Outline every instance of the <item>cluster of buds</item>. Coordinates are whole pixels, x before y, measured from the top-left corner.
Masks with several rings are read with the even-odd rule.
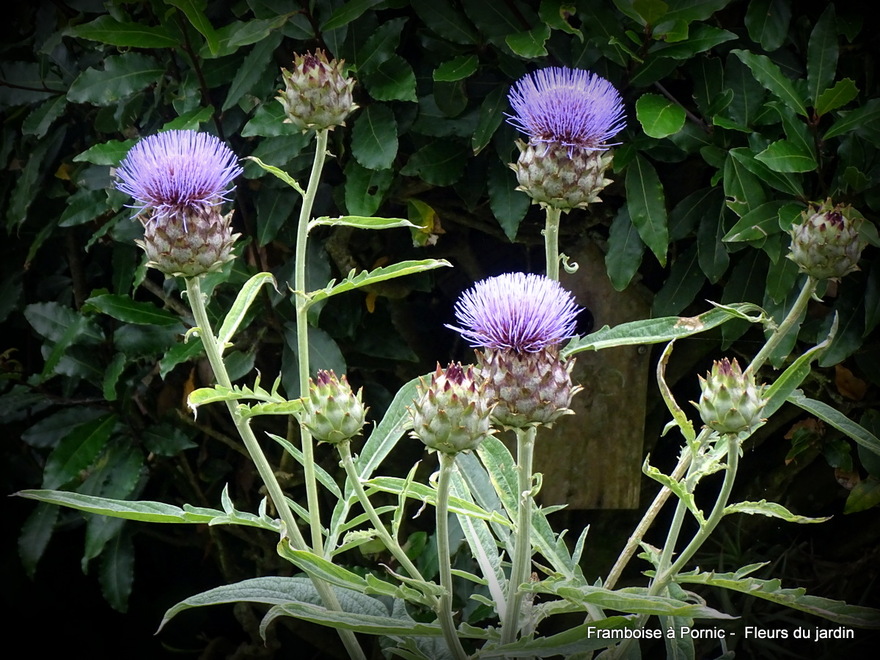
[[[334,444],[348,441],[360,433],[366,421],[366,409],[363,403],[361,390],[355,395],[344,374],[338,379],[333,371],[318,370],[315,379],[309,379],[309,395],[303,400],[303,409],[300,415],[300,422],[318,441]]]
[[[700,377],[701,395],[697,407],[702,420],[707,427],[721,434],[732,434],[753,430],[763,422],[762,413],[766,403],[763,386],[756,385],[754,376],[750,373],[744,375],[736,359],[730,361],[725,358],[720,361],[715,361],[706,378]]]
[[[413,436],[421,440],[429,449],[449,454],[474,450],[492,431],[490,421],[491,404],[485,395],[484,387],[478,384],[472,366],[462,367],[461,363],[451,363],[445,370],[438,365],[431,377],[430,384],[421,379],[417,389],[418,395],[410,411],[413,424]]]
[[[798,265],[800,271],[814,278],[838,280],[851,272],[858,270],[858,261],[866,243],[860,234],[860,228],[864,219],[851,206],[833,205],[830,199],[819,205],[811,204],[802,214],[800,223],[791,228],[791,250],[788,256]]]
[[[304,131],[328,129],[343,125],[347,116],[358,107],[353,101],[354,79],[344,77],[343,60],[329,60],[324,52],[319,49],[313,54],[295,55],[292,70],[282,69],[282,75],[286,88],[279,91],[278,99],[283,105],[286,117],[285,123],[291,123]]]
[[[137,216],[144,226],[144,239],[138,242],[147,254],[149,265],[170,276],[196,277],[218,269],[232,258],[232,249],[237,235],[232,232],[231,213],[223,214],[221,208],[232,190],[231,182],[242,170],[231,150],[217,138],[209,134],[194,131],[172,130],[145,138],[133,147],[117,169],[117,188],[133,197]]]
[[[509,97],[514,114],[509,117],[509,122],[529,137],[528,143],[516,141],[521,154],[516,163],[511,166],[516,173],[520,188],[541,206],[567,211],[600,201],[599,194],[610,182],[604,175],[612,160],[609,141],[625,127],[624,110],[620,94],[607,80],[583,70],[552,67],[526,75],[515,84]]]

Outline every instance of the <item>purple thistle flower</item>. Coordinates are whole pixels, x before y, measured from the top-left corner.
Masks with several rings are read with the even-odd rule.
[[[518,273],[508,273],[480,281],[462,295],[455,306],[456,319],[462,327],[447,325],[461,334],[471,345],[499,350],[509,350],[519,353],[536,353],[554,346],[575,335],[576,316],[581,311],[570,294],[555,281],[541,275]]]
[[[172,130],[147,137],[135,144],[117,169],[117,189],[132,196],[137,203],[133,206],[140,212],[150,208],[156,220],[190,211],[200,212],[228,200],[231,181],[243,171],[232,151],[218,138],[207,133],[185,130]]]
[[[530,142],[553,143],[572,148],[579,148],[591,151],[605,151],[610,146],[607,142],[625,127],[624,109],[621,96],[614,86],[603,78],[584,70],[561,67],[552,67],[536,71],[521,78],[511,90],[508,98],[515,113],[508,116],[508,122],[530,137]]]

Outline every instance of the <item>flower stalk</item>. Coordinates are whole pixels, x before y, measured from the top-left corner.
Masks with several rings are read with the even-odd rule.
[[[501,625],[501,645],[508,644],[516,640],[519,629],[519,620],[525,593],[520,587],[528,581],[532,551],[531,538],[532,489],[533,455],[537,426],[531,426],[524,429],[516,429],[517,450],[518,502],[516,530],[512,563],[507,592],[507,606]]]

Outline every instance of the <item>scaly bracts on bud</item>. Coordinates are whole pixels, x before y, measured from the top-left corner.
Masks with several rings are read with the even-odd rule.
[[[817,279],[829,279],[838,280],[849,273],[858,270],[858,262],[862,251],[866,243],[859,232],[864,219],[851,206],[833,205],[830,199],[819,205],[812,204],[801,214],[801,222],[791,228],[791,250],[788,257],[796,263],[801,271]]]
[[[138,218],[145,226],[145,237],[139,243],[149,258],[148,264],[168,275],[192,277],[216,270],[232,258],[232,249],[236,236],[231,232],[231,213],[223,214],[220,207],[233,189],[232,181],[242,171],[233,152],[215,136],[194,131],[175,130],[157,134],[143,139],[132,148],[117,170],[117,189],[133,196]]]
[[[410,411],[413,423],[412,436],[421,440],[429,449],[450,454],[476,449],[482,440],[493,432],[490,425],[491,404],[484,395],[483,387],[478,384],[472,366],[462,367],[461,363],[451,363],[445,370],[438,365],[429,383],[422,379],[417,387],[418,395]]]
[[[625,127],[624,110],[620,94],[607,80],[583,70],[552,66],[526,75],[515,84],[508,97],[515,114],[509,115],[509,122],[529,137],[528,143],[516,142],[521,152],[517,163],[512,165],[520,184],[519,189],[530,195],[536,204],[565,211],[599,201],[599,194],[610,181],[603,176],[613,158],[606,152],[612,145],[608,142]]]
[[[366,420],[366,409],[363,404],[361,392],[355,394],[349,384],[345,375],[338,378],[333,371],[318,370],[315,379],[310,379],[308,397],[304,399],[300,420],[317,441],[335,444],[350,440],[361,432]]]
[[[568,413],[572,397],[581,388],[572,386],[570,374],[574,361],[564,362],[559,357],[558,347],[561,342],[575,335],[576,316],[580,311],[571,295],[554,280],[534,274],[510,273],[481,281],[464,293],[455,306],[456,317],[461,327],[451,326],[473,345],[486,349],[478,352],[480,376],[485,386],[485,394],[494,406],[492,419],[506,427],[521,428],[537,424],[550,424],[561,415]]]
[[[698,404],[694,404],[698,409],[701,417],[706,426],[719,433],[737,433],[748,430],[753,430],[763,422],[762,414],[766,401],[764,394],[764,387],[756,385],[754,375],[744,374],[736,360],[730,361],[725,358],[720,361],[715,361],[706,378],[700,377],[701,396]]]
[[[295,55],[291,70],[282,69],[282,74],[286,89],[279,91],[278,99],[283,105],[286,116],[285,123],[291,123],[305,131],[310,129],[321,130],[345,125],[345,118],[358,107],[353,101],[354,79],[344,77],[343,60],[329,60],[324,52],[319,49],[313,54]]]

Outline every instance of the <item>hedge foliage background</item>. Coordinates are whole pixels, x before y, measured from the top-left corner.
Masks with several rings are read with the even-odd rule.
[[[349,374],[378,416],[400,384],[468,351],[443,327],[459,292],[478,279],[510,270],[542,270],[541,213],[514,187],[515,131],[504,120],[509,86],[526,72],[551,64],[590,69],[619,86],[629,114],[602,204],[564,217],[562,244],[588,237],[603,250],[608,281],[618,292],[635,286],[650,296],[654,316],[700,313],[710,301],[753,301],[780,318],[799,275],[786,255],[789,227],[811,200],[853,204],[875,226],[880,210],[880,90],[877,77],[877,28],[860,1],[796,2],[789,0],[455,0],[178,0],[133,2],[61,1],[16,3],[5,11],[0,34],[0,204],[4,234],[0,264],[0,407],[4,428],[2,483],[6,493],[28,487],[67,488],[103,496],[216,505],[227,483],[239,507],[255,509],[261,496],[226,420],[209,410],[195,421],[185,408],[185,394],[208,379],[197,342],[181,343],[187,315],[179,301],[179,283],[145,270],[125,197],[112,189],[112,169],[137,139],[167,128],[205,129],[225,139],[239,156],[255,156],[300,178],[312,160],[307,138],[284,123],[275,96],[293,53],[322,47],[351,66],[359,111],[335,133],[316,213],[409,217],[420,229],[364,234],[328,227],[308,263],[314,282],[406,258],[447,258],[455,267],[336,298],[314,315],[313,364]],[[190,616],[188,626],[150,636],[166,607],[201,588],[281,569],[271,545],[233,530],[160,530],[14,501],[4,519],[4,602],[24,615],[52,619],[48,628],[97,657],[121,638],[148,658],[164,651],[191,657],[232,657],[235,648],[271,658],[274,646],[261,647],[247,608]],[[754,549],[752,534],[779,553],[778,572],[826,595],[876,605],[880,465],[834,430],[794,412],[763,434],[745,486],[759,493],[789,492],[805,515],[835,514],[831,543],[820,544],[811,530],[732,527],[718,551],[740,556]],[[813,395],[878,433],[880,276],[875,229],[859,272],[828,288],[789,342],[816,343],[839,315],[839,332],[807,386]],[[296,194],[248,161],[235,193],[235,227],[243,236],[237,261],[210,281],[220,311],[251,273],[268,269],[283,283],[291,278]],[[263,298],[234,352],[239,376],[256,366],[268,381],[293,370],[296,358],[291,299],[278,293]],[[746,325],[732,324],[679,359],[676,368],[688,392],[709,355],[754,353],[761,342]],[[593,521],[614,549],[629,532],[629,516],[569,513],[569,521]],[[302,634],[320,651],[326,633],[279,630],[280,637]],[[297,494],[298,476],[277,451],[289,491]],[[415,524],[413,544],[430,537]]]

